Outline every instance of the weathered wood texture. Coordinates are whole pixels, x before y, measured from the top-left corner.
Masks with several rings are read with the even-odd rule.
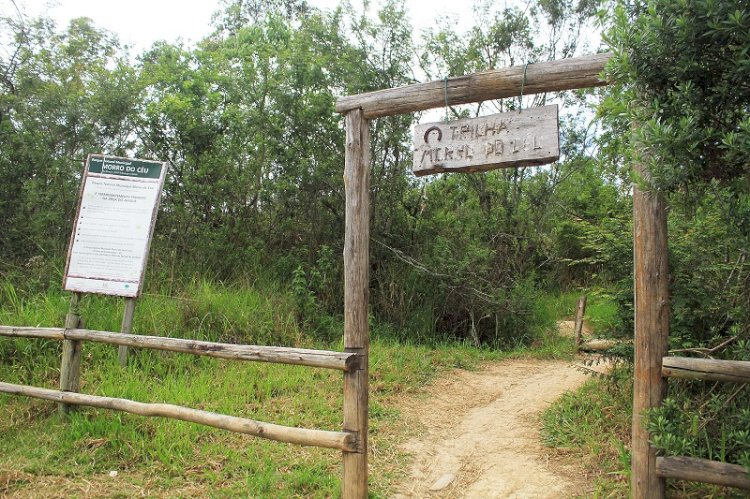
[[[72,332],[77,330],[75,329],[67,330],[63,328],[33,327],[0,326],[0,336],[13,337],[36,338],[43,339],[66,340],[66,332]]]
[[[361,107],[366,119],[414,112],[444,106],[447,100],[449,104],[453,105],[519,96],[524,78],[524,64],[511,67],[477,73],[441,80],[343,97],[336,102],[336,111],[343,114]],[[524,95],[539,93],[601,86],[607,83],[599,77],[611,54],[604,53],[592,55],[537,63],[528,65],[523,90]]]
[[[446,172],[471,172],[484,171],[505,167],[515,167],[539,165],[553,162],[559,159],[558,105],[550,105],[474,118],[443,122],[417,124],[414,129],[413,173],[418,176]]]
[[[666,205],[662,196],[654,192],[647,192],[636,185],[633,196],[634,228],[635,345],[633,422],[632,427],[632,473],[631,494],[634,499],[649,498],[663,498],[665,494],[664,480],[656,474],[656,451],[649,443],[650,437],[645,427],[645,411],[660,406],[666,393],[666,381],[661,374],[662,357],[666,356],[670,322],[667,229]],[[648,178],[648,173],[642,163],[636,163],[635,168],[643,178]]]
[[[344,380],[344,430],[356,436],[357,447],[355,452],[345,452],[343,456],[344,468],[342,490],[344,499],[367,498],[368,462],[368,364],[369,342],[368,308],[369,296],[369,248],[370,226],[369,191],[370,166],[369,125],[361,110],[355,109],[347,114],[345,119],[346,135],[345,173],[346,211],[344,251],[344,289],[345,309],[344,342],[345,351],[356,354],[359,359],[358,369],[345,373]]]
[[[701,482],[750,490],[750,470],[741,466],[697,458],[679,456],[675,457],[658,457],[656,463],[657,472],[661,477]]]
[[[124,334],[130,334],[132,331],[132,325],[134,317],[136,301],[136,298],[126,298],[122,323],[120,332]],[[120,345],[118,349],[118,362],[122,367],[126,367],[128,363],[128,346]]]
[[[358,361],[357,355],[353,353],[279,347],[229,344],[164,337],[133,335],[119,333],[81,329],[43,328],[0,326],[0,336],[43,338],[63,340],[82,340],[140,348],[154,349],[227,359],[277,363],[344,370],[355,369]]]
[[[170,404],[154,403],[142,403],[124,399],[87,395],[0,382],[0,392],[48,400],[68,405],[81,405],[116,410],[149,417],[162,417],[191,422],[277,441],[349,451],[356,449],[354,436],[346,432],[317,430],[289,427],[203,411]]]
[[[580,351],[596,351],[598,352],[605,351],[622,344],[627,342],[611,339],[589,339],[591,340],[582,341],[579,346]]]
[[[60,390],[70,392],[78,392],[80,385],[80,370],[82,347],[82,342],[74,339],[63,339],[60,379]],[[65,329],[79,328],[81,319],[80,316],[80,305],[81,293],[72,293],[68,312],[66,316],[65,325]],[[71,405],[61,404],[57,408],[63,413],[68,413],[73,409]]]
[[[575,322],[574,328],[575,336],[575,342],[577,347],[580,347],[582,342],[582,333],[584,321],[585,309],[586,309],[587,297],[586,295],[582,295],[577,302]]]
[[[690,379],[699,379],[709,381],[738,382],[736,383],[750,383],[750,361],[736,361],[694,358],[672,357],[664,357],[662,364],[662,373],[664,377],[670,377]]]

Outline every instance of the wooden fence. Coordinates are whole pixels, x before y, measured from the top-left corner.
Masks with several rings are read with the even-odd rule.
[[[663,479],[668,478],[696,481],[750,490],[750,474],[747,469],[742,466],[709,460],[679,456],[666,457],[658,456],[656,460],[656,474]],[[743,383],[750,383],[750,361],[733,361],[697,358],[669,357],[663,357],[661,371],[664,378],[700,379],[698,380]]]
[[[73,406],[81,405],[116,410],[144,416],[176,419],[282,442],[341,450],[345,454],[358,452],[359,430],[358,421],[345,420],[350,426],[342,431],[331,431],[290,427],[163,403],[143,403],[125,399],[88,395],[78,393],[82,341],[89,341],[114,345],[184,353],[225,359],[275,363],[341,370],[346,380],[359,373],[359,355],[355,352],[343,352],[264,346],[228,344],[166,337],[144,336],[78,328],[80,317],[78,312],[79,294],[74,294],[66,321],[66,328],[49,328],[0,326],[0,337],[50,339],[64,342],[60,384],[62,389],[56,390],[0,382],[0,393],[25,396],[58,402],[63,411],[67,411]],[[345,392],[344,412],[358,402]]]

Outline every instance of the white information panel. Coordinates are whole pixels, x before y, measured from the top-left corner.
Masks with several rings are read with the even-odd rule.
[[[137,297],[140,292],[167,165],[161,162],[97,155],[89,155],[82,180],[78,209],[70,241],[63,288],[70,291],[132,297]]]

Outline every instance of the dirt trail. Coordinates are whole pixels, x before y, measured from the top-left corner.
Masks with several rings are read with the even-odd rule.
[[[587,376],[572,364],[564,361],[508,360],[489,366],[478,372],[454,371],[431,385],[424,396],[407,401],[401,409],[406,417],[419,422],[424,432],[405,444],[405,450],[414,456],[410,474],[397,487],[397,497],[504,498],[565,498],[585,494],[591,485],[584,480],[583,472],[572,464],[553,463],[547,458],[549,452],[539,440],[539,414],[552,402],[565,392],[581,385]]]

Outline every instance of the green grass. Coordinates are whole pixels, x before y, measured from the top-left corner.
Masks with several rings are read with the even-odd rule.
[[[561,453],[572,455],[594,475],[595,497],[627,497],[630,467],[629,443],[632,414],[632,374],[621,366],[610,376],[589,379],[578,391],[567,393],[551,405],[543,414],[542,438],[546,444]]]
[[[139,479],[143,473],[165,489],[188,478],[231,495],[247,491],[260,496],[328,496],[338,494],[340,456],[334,451],[300,448],[227,433],[202,426],[162,419],[149,419],[105,410],[83,409],[74,413],[67,422],[54,412],[54,405],[44,401],[0,396],[0,403],[6,416],[0,424],[0,433],[9,436],[0,443],[0,470],[20,470],[26,473],[66,476],[91,476],[117,469],[126,480],[127,472],[134,472]],[[176,355],[148,352],[135,352],[130,366],[126,371],[117,366],[115,348],[86,347],[82,392],[152,402],[166,402],[286,425],[337,430],[342,425],[341,374],[333,371],[276,365],[230,362]],[[479,352],[458,348],[435,350],[406,345],[384,344],[375,341],[372,348],[371,413],[373,431],[399,416],[385,406],[385,398],[418,387],[446,367],[471,364],[482,358]],[[54,388],[56,376],[40,376],[31,383]],[[4,367],[2,380],[29,383]],[[221,471],[205,470],[205,463],[222,462]],[[192,469],[189,477],[183,472]]]
[[[551,405],[542,415],[542,439],[552,452],[561,456],[572,457],[589,471],[594,485],[593,497],[601,498],[628,497],[631,465],[630,454],[632,407],[632,371],[621,364],[611,375],[592,378],[576,391],[567,393]],[[691,499],[734,498],[747,497],[746,491],[696,482],[668,480],[668,497]]]
[[[560,320],[574,320],[579,297],[583,294],[587,294],[587,303],[584,319],[593,330],[596,336],[610,336],[618,330],[620,321],[617,304],[612,295],[605,290],[596,289],[581,291],[569,291],[558,294],[550,294],[541,296],[537,302],[535,313],[544,318],[544,322],[548,323]]]
[[[568,393],[553,403],[542,415],[542,438],[556,455],[572,457],[589,471],[594,485],[594,497],[628,497],[630,476],[630,453],[632,409],[632,367],[621,359],[610,375],[595,377],[589,380],[577,391]],[[617,305],[611,295],[602,290],[589,291],[585,318],[594,331],[594,336],[610,336],[620,329]],[[669,497],[694,498],[742,497],[742,493],[731,489],[698,483],[672,480],[668,482]],[[565,293],[558,296],[547,296],[538,303],[546,314],[568,319],[573,319],[579,293]],[[554,344],[553,338],[547,344]]]
[[[614,300],[613,296],[602,290],[597,290],[592,292],[588,296],[585,318],[589,323],[598,336],[610,336],[615,333],[620,329],[620,320],[617,303]]]
[[[282,444],[178,421],[134,416],[113,411],[81,408],[67,419],[57,414],[55,404],[32,399],[0,395],[0,494],[23,493],[81,495],[80,484],[90,484],[92,495],[123,496],[144,493],[179,496],[334,497],[340,495],[340,452]],[[286,425],[335,430],[342,426],[342,373],[314,368],[219,360],[165,352],[132,349],[129,368],[118,367],[116,347],[88,342],[84,346],[81,392],[146,402],[165,402]],[[397,445],[408,436],[400,423],[397,400],[415,391],[449,368],[475,369],[484,361],[508,358],[573,358],[573,342],[556,334],[555,321],[572,316],[579,293],[542,297],[536,304],[540,327],[530,347],[504,351],[478,349],[467,343],[419,344],[394,334],[394,326],[371,321],[370,395],[371,491],[375,497],[389,496],[391,483],[402,477],[408,463]],[[327,319],[332,331],[306,335],[296,320],[294,297],[278,287],[247,284],[231,286],[197,280],[185,284],[176,295],[146,294],[137,303],[134,333],[252,344],[278,345],[341,350],[341,319]],[[623,404],[620,395],[589,384],[579,394],[568,395],[547,413],[547,442],[596,457],[589,463],[605,487],[622,490],[621,481],[606,474],[628,469],[621,462],[627,453],[611,439],[600,440],[601,433],[629,425],[629,417],[610,412]],[[55,341],[0,338],[0,381],[55,388],[59,377],[60,343]],[[60,292],[20,297],[11,286],[0,287],[0,324],[58,326],[64,322],[69,296]],[[86,295],[81,312],[86,328],[118,331],[122,312],[122,300]],[[611,304],[591,293],[589,312],[606,320]],[[609,456],[600,467],[598,453]],[[591,441],[576,441],[584,435]]]
[[[537,299],[536,304],[535,314],[542,318],[542,322],[553,326],[557,320],[574,319],[577,301],[582,293],[575,291],[569,291],[558,294],[546,294],[542,295]]]

